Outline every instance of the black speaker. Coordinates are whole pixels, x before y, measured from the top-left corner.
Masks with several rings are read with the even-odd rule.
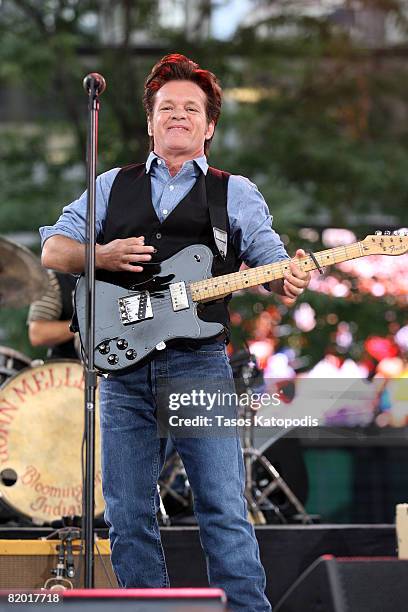
[[[316,560],[298,579],[282,598],[274,608],[274,612],[405,612],[408,608],[408,562],[391,557],[371,558],[336,558],[330,555],[325,555]]]

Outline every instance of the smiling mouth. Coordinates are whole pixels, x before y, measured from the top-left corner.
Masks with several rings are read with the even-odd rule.
[[[168,128],[169,132],[171,130],[176,130],[180,131],[178,130],[188,131],[188,128],[187,128],[183,126],[172,126]]]

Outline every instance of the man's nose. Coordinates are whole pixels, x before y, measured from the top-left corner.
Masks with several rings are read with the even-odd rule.
[[[176,119],[181,119],[186,117],[186,110],[182,107],[175,107],[173,110],[172,117]]]

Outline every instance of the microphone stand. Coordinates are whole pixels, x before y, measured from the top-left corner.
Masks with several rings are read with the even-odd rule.
[[[85,551],[84,586],[88,588],[94,588],[94,491],[95,469],[95,403],[97,379],[94,363],[95,329],[95,243],[96,239],[95,218],[96,173],[99,102],[99,96],[104,90],[106,86],[104,78],[96,73],[91,73],[84,78],[83,85],[89,99],[88,112],[87,163],[87,231],[85,276],[87,289],[86,298],[86,319],[87,323],[86,344],[86,358],[84,366],[85,388],[85,441],[86,453],[85,476],[85,488],[83,498],[83,516],[82,520]]]

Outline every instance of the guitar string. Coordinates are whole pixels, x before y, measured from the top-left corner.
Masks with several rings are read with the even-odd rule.
[[[222,277],[229,277],[228,286],[230,290],[227,295],[235,291],[245,289],[242,285],[242,278],[249,278],[249,282],[255,281],[251,286],[256,286],[272,280],[276,280],[283,277],[285,268],[282,260],[281,262],[276,262],[245,271],[238,272],[228,275],[222,275],[219,277],[211,277],[198,281],[194,281],[188,285],[189,294],[191,298],[192,292],[191,285],[196,284],[196,293],[200,294],[204,291],[210,291],[199,288],[200,284],[206,283],[210,285],[215,283],[215,280],[218,285]],[[347,246],[343,245],[332,249],[321,251],[315,254],[316,259],[321,259],[325,256],[328,258],[330,254],[333,259],[330,265],[372,254],[373,253],[364,253],[362,243],[358,242]],[[159,304],[155,306],[155,313],[169,308],[166,303],[172,302],[171,296],[162,298]],[[308,267],[308,271],[317,269],[315,263],[310,256],[302,259]],[[273,278],[265,278],[265,272],[271,273],[270,267],[275,267],[280,273],[276,278],[273,273]],[[336,262],[336,254],[344,253],[346,257],[342,257]],[[231,287],[231,283],[242,286]],[[323,261],[319,261],[320,265],[325,265]],[[217,296],[204,296],[203,297],[212,297],[216,298]],[[399,242],[403,242],[401,236]],[[199,303],[200,299],[194,301]]]
[[[237,290],[244,289],[250,282],[254,281],[254,285],[266,283],[272,280],[276,280],[283,277],[284,273],[287,268],[283,263],[289,260],[282,260],[279,262],[275,262],[251,269],[217,277],[211,277],[190,283],[195,285],[195,292],[198,294],[206,292],[211,293],[219,285],[224,283],[233,290]],[[327,253],[331,254],[333,261],[330,261],[330,265],[338,263],[335,259],[335,252],[343,249],[345,247],[336,247],[338,248],[317,253],[316,257],[321,259]],[[346,251],[346,258],[349,259],[361,256],[361,251],[359,247],[359,242],[348,247],[349,252],[353,246],[356,252],[350,257],[351,253]],[[316,266],[310,257],[305,257],[300,261],[305,262],[309,269],[316,269]],[[320,261],[321,265],[325,265],[323,261]],[[224,282],[224,278],[229,280]],[[208,289],[204,286],[208,284]],[[214,297],[208,296],[204,295],[204,297]],[[271,269],[275,266],[275,270]]]
[[[193,302],[199,302],[203,300],[212,301],[224,294],[217,295],[218,291],[211,295],[212,291],[220,284],[225,283],[228,289],[226,295],[247,288],[253,287],[283,278],[285,268],[283,263],[294,259],[274,262],[243,271],[239,271],[234,273],[190,282],[187,286],[190,297],[199,297]],[[350,245],[342,245],[315,253],[315,256],[321,266],[328,265],[334,265],[352,259],[361,257],[366,255],[362,252],[361,241]],[[155,307],[155,312],[168,309],[168,304],[172,302],[172,297],[166,294]],[[308,271],[317,269],[311,257],[304,257],[300,261],[304,261]],[[277,277],[274,270],[271,270],[272,267],[276,267]],[[225,277],[229,281],[222,281]],[[265,275],[272,273],[271,277]],[[401,236],[398,242],[402,242]],[[332,260],[327,263],[327,259]],[[209,288],[204,288],[206,284]]]
[[[191,282],[188,286],[190,296],[193,297],[193,292],[201,296],[201,299],[217,299],[218,295],[211,295],[211,292],[221,283],[223,278],[229,279],[226,283],[229,290],[227,294],[244,289],[249,282],[253,283],[248,288],[254,287],[262,284],[282,278],[287,267],[283,263],[290,260],[281,260],[281,261],[234,273]],[[316,257],[321,259],[324,254],[330,253],[334,261],[329,264],[339,263],[335,261],[335,252],[345,251],[346,259],[349,259],[361,256],[361,251],[359,248],[359,243],[355,243],[346,247],[342,246],[316,253]],[[168,304],[172,302],[171,296],[165,295],[155,307],[155,312],[168,309]],[[316,267],[311,257],[305,257],[300,261],[305,261],[310,269],[314,270]],[[348,252],[353,248],[358,250],[357,255],[350,256]],[[205,284],[209,285],[209,289],[199,286]],[[265,274],[273,272],[272,277],[267,277]],[[191,289],[191,285],[196,285],[195,291]],[[277,272],[269,269],[274,266]],[[244,283],[243,278],[249,279]],[[200,302],[200,299],[192,301]]]
[[[225,282],[228,291],[227,295],[235,291],[245,289],[249,282],[253,283],[248,288],[262,284],[282,278],[287,267],[283,263],[290,260],[283,260],[279,262],[275,262],[244,271],[234,273],[191,282],[188,286],[191,296],[194,293],[203,299],[218,298],[217,294],[211,295],[212,292],[218,285],[224,283],[223,278],[228,278]],[[347,247],[343,246],[317,253],[316,257],[321,259],[325,254],[330,253],[333,260],[329,265],[339,263],[335,261],[336,253],[344,252],[347,260],[349,259],[361,256],[361,252],[359,248],[359,242]],[[172,302],[171,296],[165,295],[155,307],[156,312],[167,308],[167,304]],[[309,269],[316,270],[316,266],[310,257],[305,257],[300,261],[305,261]],[[350,257],[349,251],[353,248],[358,252]],[[277,268],[275,272],[269,268],[273,267]],[[272,272],[272,277],[265,275]],[[195,290],[190,287],[195,284]],[[244,278],[248,279],[244,282]],[[343,256],[341,261],[344,261]]]
[[[282,260],[282,262],[276,262],[245,271],[223,276],[204,279],[195,283],[197,293],[212,292],[216,285],[222,283],[225,276],[231,278],[227,285],[237,284],[242,286],[234,287],[234,290],[244,289],[253,279],[256,284],[260,284],[283,277],[283,269],[278,276],[269,277],[265,276],[271,272],[270,267],[278,267],[282,268],[282,263],[287,260]],[[321,251],[315,254],[321,266],[331,265],[352,259],[361,257],[374,253],[364,253],[362,242],[358,242],[350,245],[341,245],[332,249]],[[316,267],[310,258],[305,257],[301,261],[306,263],[308,270],[314,270]],[[242,282],[243,277],[247,277],[249,282]],[[397,241],[403,243],[402,237]],[[213,297],[204,294],[203,297]],[[204,285],[209,285],[208,290]],[[259,282],[260,276],[263,279]],[[385,249],[388,245],[384,245]]]

